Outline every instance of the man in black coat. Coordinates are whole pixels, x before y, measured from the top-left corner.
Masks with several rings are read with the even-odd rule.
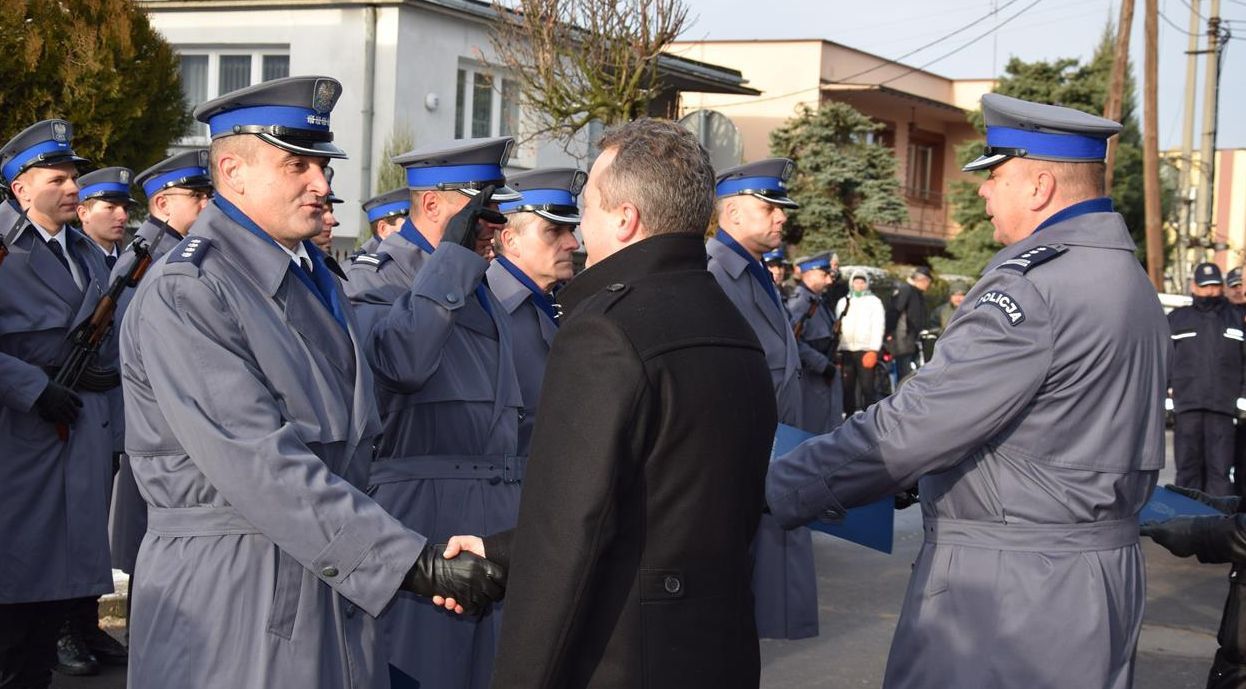
[[[1177,485],[1201,490],[1213,495],[1234,494],[1234,486],[1229,480],[1229,470],[1233,463],[1235,438],[1234,415],[1246,409],[1246,380],[1242,374],[1246,361],[1246,328],[1239,310],[1223,298],[1223,282],[1219,267],[1211,263],[1202,263],[1195,267],[1192,290],[1194,299],[1192,305],[1175,309],[1168,316],[1173,347],[1169,371],[1169,387],[1175,410],[1174,449]]]
[[[926,328],[929,320],[929,314],[925,299],[925,293],[931,284],[932,278],[930,269],[924,266],[918,266],[904,284],[900,285],[893,294],[887,326],[890,337],[887,347],[895,357],[897,368],[897,375],[901,378],[916,370],[918,361],[919,333]]]
[[[558,294],[566,315],[551,349],[516,529],[484,539],[455,538],[448,555],[464,545],[509,567],[508,593],[492,687],[511,689],[612,687],[754,689],[759,684],[759,652],[750,587],[750,547],[763,507],[763,486],[777,415],[769,370],[756,335],[707,271],[703,235],[714,205],[714,174],[707,155],[690,133],[673,123],[642,118],[606,135],[583,193],[582,233],[590,267]]]

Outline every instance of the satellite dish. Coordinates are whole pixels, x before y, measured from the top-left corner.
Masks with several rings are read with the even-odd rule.
[[[699,142],[708,152],[715,170],[723,170],[740,164],[743,159],[743,151],[742,140],[738,129],[730,119],[721,113],[713,110],[698,110],[683,117],[679,122],[697,136]]]

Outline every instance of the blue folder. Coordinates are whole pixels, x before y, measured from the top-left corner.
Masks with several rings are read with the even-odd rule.
[[[1162,487],[1157,487],[1152,496],[1139,513],[1139,521],[1143,523],[1148,522],[1164,522],[1179,516],[1195,516],[1222,515],[1219,511],[1198,501],[1174,492]]]
[[[808,524],[809,528],[888,554],[892,553],[894,530],[894,496],[889,495],[875,502],[848,510],[843,519],[834,523],[816,520]],[[778,424],[770,461],[791,451],[804,441],[816,435],[785,424]]]

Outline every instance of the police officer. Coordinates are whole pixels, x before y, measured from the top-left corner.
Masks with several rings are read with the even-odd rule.
[[[411,202],[410,190],[404,187],[386,192],[365,201],[362,205],[371,229],[371,236],[361,247],[356,256],[377,251],[381,242],[399,229],[410,212]]]
[[[501,594],[484,560],[444,560],[422,535],[405,528],[364,493],[378,423],[370,375],[346,297],[310,240],[320,231],[324,197],[330,192],[323,171],[329,159],[346,155],[332,141],[330,115],[342,87],[332,78],[309,76],[268,81],[201,104],[194,113],[212,135],[210,162],[217,193],[183,240],[142,280],[121,326],[128,450],[135,477],[148,506],[148,528],[136,565],[140,574],[132,594],[130,687],[381,687],[388,679],[374,621],[402,588],[425,596],[453,592],[454,601],[474,610]]]
[[[81,176],[78,180],[79,188],[77,214],[82,230],[102,252],[106,266],[111,271],[117,262],[129,215],[129,210],[134,204],[130,187],[132,171],[123,167],[107,167]],[[128,662],[127,649],[99,627],[98,612],[99,596],[87,596],[70,601],[66,620],[60,630],[57,643],[58,656],[57,671],[69,675],[95,675],[101,662],[106,665],[123,666]],[[113,474],[117,472],[122,445],[121,390],[119,386],[107,392],[113,409],[110,420],[113,431]],[[109,338],[109,358],[116,358],[115,338]],[[106,500],[111,502],[111,489]]]
[[[527,456],[538,407],[547,358],[559,325],[560,311],[551,291],[571,279],[574,273],[574,253],[580,245],[575,233],[580,217],[576,199],[584,185],[587,174],[575,168],[549,168],[519,174],[508,179],[508,185],[522,193],[523,199],[500,204],[508,223],[494,235],[495,258],[486,273],[489,287],[510,316],[514,360],[523,402],[519,430],[519,455]]]
[[[334,206],[345,201],[335,195],[331,187],[334,174],[333,168],[325,168],[325,176],[330,189],[323,202],[323,210],[321,220],[321,231],[312,240],[313,244],[324,253],[327,265],[331,271],[345,279],[345,275],[335,260],[329,261],[332,257],[332,245],[333,229],[341,224],[336,217]]]
[[[369,483],[376,500],[409,527],[438,542],[460,533],[490,533],[514,526],[526,457],[519,455],[519,425],[523,401],[515,369],[507,310],[483,282],[496,228],[507,221],[497,210],[497,202],[520,201],[520,195],[506,185],[503,170],[513,141],[509,137],[459,141],[410,151],[392,160],[406,168],[412,211],[400,230],[382,242],[378,252],[358,257],[349,270],[348,291],[370,333],[366,352],[378,382],[378,404],[384,429]],[[395,678],[433,688],[483,687],[491,677],[500,610],[494,608],[477,618],[453,617],[413,597],[401,594],[382,618]]]
[[[1246,290],[1243,289],[1242,274],[1242,267],[1234,267],[1225,275],[1225,296],[1231,304],[1240,307],[1246,307]]]
[[[102,254],[87,236],[67,225],[75,218],[79,190],[77,165],[87,162],[72,149],[72,126],[64,120],[47,120],[31,125],[0,148],[0,174],[17,204],[0,206],[0,223],[6,230],[17,222],[21,228],[0,273],[0,434],[5,444],[0,478],[5,494],[0,506],[0,636],[0,687],[47,687],[56,657],[56,633],[69,610],[66,601],[112,592],[106,527],[112,444],[108,391],[115,386],[115,349],[105,347],[95,365],[112,373],[93,377],[91,389],[70,390],[54,381],[55,373],[70,352],[67,334],[90,315],[104,291],[108,274]],[[69,428],[66,440],[58,437],[58,425]]]
[[[1246,422],[1239,420],[1235,427],[1234,474],[1235,491],[1237,495],[1246,495]],[[1232,268],[1225,276],[1225,295],[1228,301],[1232,304],[1246,324],[1246,289],[1243,289],[1242,274],[1241,266]]]
[[[779,291],[782,300],[786,301],[792,296],[793,286],[787,281],[792,272],[792,264],[787,260],[784,246],[763,253],[762,260],[770,274],[775,286]]]
[[[110,271],[115,265],[122,249],[121,245],[129,218],[129,210],[136,202],[131,196],[130,183],[133,171],[123,167],[108,167],[83,175],[79,180],[80,187],[77,214],[83,232],[95,242],[105,255],[105,263]]]
[[[1246,364],[1246,328],[1240,310],[1223,297],[1223,281],[1219,267],[1212,263],[1202,263],[1195,267],[1192,280],[1193,304],[1173,310],[1168,316],[1173,348],[1169,374],[1169,385],[1174,407],[1174,450],[1177,486],[1202,490],[1212,495],[1229,495],[1235,492],[1229,474],[1234,461],[1234,417],[1246,409],[1246,378],[1242,369]]]
[[[207,149],[193,149],[176,154],[139,173],[135,180],[147,199],[148,218],[136,231],[136,238],[141,238],[154,263],[180,242],[214,194],[209,173],[209,153]],[[139,545],[146,530],[146,504],[138,491],[128,458],[122,457],[114,484],[113,499],[109,517],[110,545],[113,567],[130,574],[133,588],[134,567]],[[136,258],[133,248],[127,248],[114,267],[110,280],[129,274]],[[128,288],[119,299],[114,321],[118,329],[135,291]],[[112,420],[124,439],[124,411]]]
[[[1144,566],[1136,516],[1150,495],[1165,454],[1163,397],[1169,334],[1161,306],[1134,253],[1136,245],[1103,189],[1105,144],[1121,125],[1080,111],[989,94],[981,99],[987,130],[987,151],[965,169],[990,171],[979,190],[1003,248],[992,260],[941,338],[936,355],[893,395],[773,462],[767,480],[768,504],[782,525],[797,526],[825,511],[841,512],[919,483],[925,534],[895,635],[883,685],[888,689],[938,687],[1130,687],[1145,598]]]
[[[799,377],[801,362],[791,323],[770,275],[760,260],[764,253],[780,247],[782,227],[787,218],[785,210],[799,207],[787,195],[786,181],[792,173],[793,163],[786,159],[769,159],[732,168],[718,174],[716,188],[719,229],[706,244],[709,269],[728,296],[752,326],[765,351],[774,386],[780,422],[798,428],[804,423]],[[796,639],[818,635],[817,592],[810,533],[806,528],[784,532],[769,515],[763,515],[755,544],[754,586],[758,632],[761,637]]]
[[[800,428],[815,433],[825,433],[839,425],[843,417],[843,397],[842,384],[836,365],[837,343],[833,307],[824,302],[823,295],[830,282],[830,252],[825,252],[814,256],[798,258],[799,280],[785,304],[796,335],[802,368],[800,384],[804,420]]]

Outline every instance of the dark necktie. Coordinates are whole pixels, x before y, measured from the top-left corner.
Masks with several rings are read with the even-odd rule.
[[[52,253],[72,278],[73,274],[63,249],[59,241],[54,238],[47,239],[47,246]]]
[[[311,263],[308,259],[304,257],[300,257],[299,261],[302,268],[305,273],[310,276],[313,271],[313,267]]]
[[[105,255],[105,261],[107,266],[110,271],[113,269],[117,261],[117,256],[113,255]]]

